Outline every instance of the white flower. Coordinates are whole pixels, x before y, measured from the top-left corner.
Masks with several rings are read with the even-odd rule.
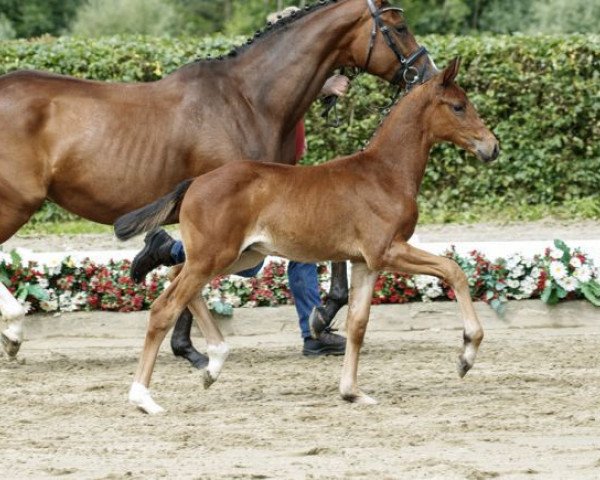
[[[535,267],[531,270],[530,277],[533,281],[537,282],[540,276],[541,272],[541,270],[537,267]]]
[[[426,289],[432,285],[439,285],[440,282],[438,278],[436,277],[425,275],[416,275],[414,278],[414,283],[416,287],[419,291]]]
[[[510,271],[517,267],[522,260],[522,257],[518,254],[515,255],[510,257],[506,260],[506,268]]]
[[[522,266],[519,265],[510,271],[509,276],[513,278],[517,278],[523,276],[525,272]]]
[[[580,258],[575,256],[571,258],[570,262],[569,262],[572,267],[576,268],[576,269],[581,267],[582,265]]]
[[[557,283],[564,289],[568,292],[575,291],[579,284],[579,282],[576,278],[572,277],[566,277],[561,279],[557,280]]]
[[[225,302],[230,304],[235,308],[240,307],[241,303],[241,301],[240,297],[232,293],[226,293],[224,296],[224,300]]]
[[[38,284],[40,287],[45,289],[48,288],[49,284],[47,278],[39,278],[38,280]]]
[[[48,312],[56,311],[58,308],[58,300],[54,298],[55,299],[50,299],[41,301],[40,304],[40,308],[45,311]]]
[[[566,274],[568,273],[566,268],[564,264],[560,262],[556,261],[553,261],[550,265],[550,272],[551,276],[558,280],[563,278],[568,275]]]
[[[561,250],[553,247],[553,248],[550,249],[549,256],[554,260],[558,260],[562,258],[564,254],[565,253]]]
[[[432,285],[431,287],[426,289],[424,293],[429,298],[436,298],[442,295],[443,291],[439,285]]]
[[[515,289],[519,287],[520,286],[520,282],[518,280],[512,279],[508,279],[507,282],[508,287]]]
[[[577,268],[572,276],[582,283],[586,283],[592,279],[592,271],[590,267],[586,265],[584,265],[580,267],[582,268]]]

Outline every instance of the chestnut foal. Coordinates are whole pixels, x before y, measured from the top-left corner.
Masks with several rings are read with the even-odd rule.
[[[155,227],[178,208],[182,235],[188,259],[167,290],[155,301],[151,312],[143,351],[130,393],[130,402],[149,413],[163,411],[151,398],[148,387],[160,344],[179,313],[187,306],[191,308],[207,341],[210,361],[204,375],[205,388],[217,379],[229,350],[199,293],[204,285],[216,275],[239,271],[254,265],[270,254],[306,262],[351,260],[352,264],[351,288],[347,326],[348,340],[340,384],[341,395],[345,400],[358,403],[375,403],[357,385],[358,357],[367,326],[374,283],[381,270],[438,276],[454,289],[464,321],[464,345],[457,365],[461,378],[472,367],[484,333],[472,304],[465,274],[453,260],[431,254],[409,245],[418,218],[417,197],[431,147],[438,142],[451,142],[471,152],[487,163],[498,156],[499,146],[495,136],[486,128],[461,88],[454,83],[460,65],[455,59],[445,70],[411,92],[396,105],[365,151],[318,166],[302,168],[252,162],[232,163],[179,186],[176,191],[151,205],[120,218],[115,227],[117,237],[124,239]]]

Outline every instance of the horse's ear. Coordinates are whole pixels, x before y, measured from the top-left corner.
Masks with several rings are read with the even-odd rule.
[[[460,65],[460,61],[461,63],[460,57],[455,57],[445,69],[442,75],[442,86],[446,87],[452,82],[454,81],[459,71]]]

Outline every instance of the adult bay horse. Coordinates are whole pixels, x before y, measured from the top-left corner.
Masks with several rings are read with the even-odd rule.
[[[409,245],[418,217],[417,198],[431,147],[438,142],[451,142],[473,153],[484,161],[492,161],[500,154],[496,137],[485,126],[463,91],[454,81],[460,64],[455,59],[442,73],[412,91],[394,107],[367,149],[359,153],[314,167],[298,167],[248,162],[230,164],[195,179],[184,182],[172,193],[148,206],[119,219],[114,227],[117,237],[125,239],[159,225],[177,210],[187,259],[178,275],[152,306],[144,348],[130,393],[130,402],[147,412],[156,413],[162,410],[151,398],[148,388],[161,342],[177,316],[187,305],[192,310],[207,341],[209,360],[204,379],[205,387],[216,381],[228,353],[228,348],[199,293],[207,282],[218,274],[235,272],[254,264],[270,253],[305,262],[350,260],[353,265],[347,327],[348,339],[340,386],[342,397],[350,402],[373,403],[372,399],[361,391],[357,384],[358,357],[367,325],[374,284],[380,270],[438,276],[454,289],[464,321],[463,349],[459,357],[458,370],[461,377],[472,367],[484,333],[472,304],[467,279],[457,263],[448,258],[436,256]]]
[[[182,180],[200,175],[227,163],[248,160],[294,164],[294,127],[314,100],[331,71],[340,66],[355,66],[399,85],[429,77],[435,70],[433,63],[408,30],[402,11],[381,0],[327,0],[257,33],[254,39],[225,58],[190,63],[157,82],[128,84],[96,82],[34,71],[18,71],[0,77],[0,244],[11,237],[48,198],[69,211],[96,222],[110,224],[121,215],[147,204],[169,191]],[[21,344],[23,309],[0,281],[0,312],[9,325],[2,333],[3,344],[9,356],[15,356]]]

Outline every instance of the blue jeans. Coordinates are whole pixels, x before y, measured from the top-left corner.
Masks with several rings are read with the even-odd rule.
[[[310,338],[310,332],[308,320],[313,307],[321,305],[316,264],[301,263],[290,261],[287,270],[290,289],[294,298],[295,306],[299,319],[299,325],[303,339]],[[185,254],[182,242],[176,241],[171,250],[171,256],[176,264],[185,262]],[[239,275],[247,278],[256,276],[262,267],[264,262],[262,262],[255,267],[236,273]]]

